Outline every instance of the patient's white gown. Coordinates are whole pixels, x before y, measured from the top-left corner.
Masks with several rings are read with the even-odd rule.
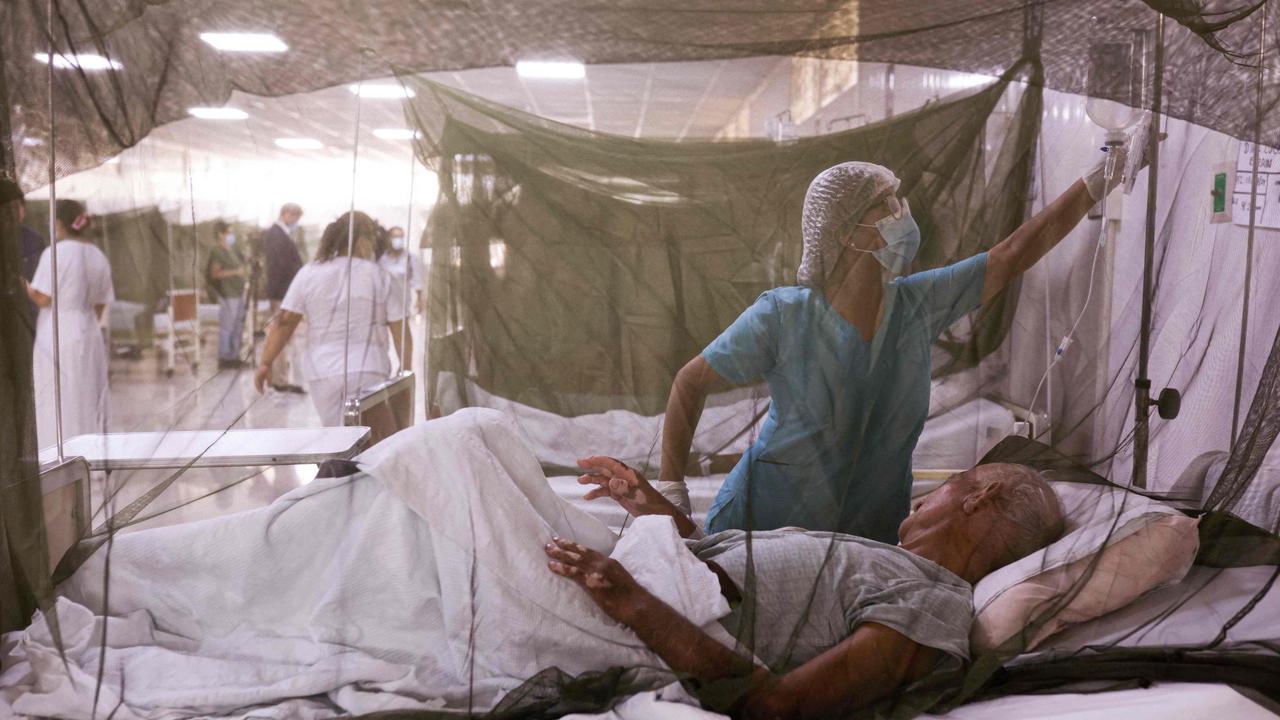
[[[110,266],[104,253],[91,243],[75,240],[64,240],[57,243],[59,326],[58,358],[60,363],[63,438],[105,431],[107,399],[107,356],[95,306],[104,305],[115,299]],[[55,379],[54,365],[53,307],[40,308],[37,318],[33,362],[38,445],[44,448],[56,442]],[[48,296],[53,297],[52,248],[45,248],[31,284],[35,289]]]

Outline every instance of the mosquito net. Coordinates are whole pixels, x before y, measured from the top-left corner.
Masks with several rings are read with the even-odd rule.
[[[1019,2],[727,4],[647,5],[287,2],[147,3],[24,0],[4,6],[2,168],[4,278],[0,520],[0,709],[53,717],[601,716],[962,716],[969,704],[1022,717],[1044,712],[1040,692],[1102,692],[1191,681],[1279,702],[1280,462],[1272,448],[1280,427],[1280,269],[1274,66],[1276,6],[1267,2]]]

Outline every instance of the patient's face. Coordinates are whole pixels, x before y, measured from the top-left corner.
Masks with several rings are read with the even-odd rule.
[[[937,489],[913,503],[912,511],[899,526],[900,541],[906,544],[913,535],[934,527],[958,513],[963,512],[964,499],[975,487],[977,467],[953,476]]]

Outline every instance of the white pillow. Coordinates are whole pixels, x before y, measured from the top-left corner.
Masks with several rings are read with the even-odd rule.
[[[1043,622],[1034,636],[1024,638],[1027,650],[1072,623],[1083,622],[1126,605],[1148,591],[1180,581],[1193,563],[1198,545],[1195,522],[1170,505],[1108,486],[1060,482],[1053,485],[1063,507],[1065,528],[1062,539],[985,577],[974,589],[975,616],[970,643],[975,653],[994,650],[1035,621]],[[1073,590],[1092,568],[1093,572],[1065,607],[1056,608],[1053,618],[1042,615],[1047,601]],[[1096,563],[1091,559],[1101,551],[1101,558]]]
[[[1063,537],[1045,548],[987,575],[974,589],[974,606],[976,615],[1008,589],[1039,574],[1095,554],[1107,542],[1114,543],[1140,529],[1154,519],[1168,515],[1182,515],[1173,506],[1110,486],[1078,483],[1052,483],[1062,506],[1065,527]]]

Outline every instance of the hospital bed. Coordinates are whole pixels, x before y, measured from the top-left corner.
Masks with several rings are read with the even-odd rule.
[[[460,381],[457,375],[443,370],[436,374],[435,401],[445,414],[465,405],[499,410],[515,418],[527,442],[550,475],[576,468],[576,459],[586,454],[606,452],[630,465],[650,471],[658,466],[662,416],[648,416],[620,409],[568,418],[495,395],[468,379]],[[1033,436],[1034,418],[1026,409],[999,399],[966,396],[954,390],[954,383],[935,383],[931,406],[940,410],[926,422],[913,457],[913,469],[920,480],[944,479],[954,472],[971,466],[1001,439],[1012,434]],[[702,467],[690,468],[692,476],[728,473],[734,462],[716,464],[716,458],[731,459],[745,452],[758,432],[768,406],[768,396],[762,388],[743,388],[709,397],[693,441],[693,454],[708,460]]]
[[[1222,619],[1252,600],[1274,568],[1269,566],[1220,569],[1198,566],[1182,581],[1151,593],[1121,609],[1090,622],[1077,625],[1053,637],[1034,652],[1006,663],[1012,669],[1031,661],[1087,653],[1090,646],[1107,645],[1130,648],[1200,647],[1222,626]],[[1057,690],[1051,695],[1017,694],[970,703],[941,716],[960,720],[1041,717],[1114,717],[1121,708],[1135,719],[1158,717],[1162,720],[1219,716],[1245,719],[1271,717],[1264,706],[1221,683],[1193,684],[1170,682],[1139,690],[1130,688],[1102,694],[1081,694]],[[1233,628],[1226,638],[1229,644],[1280,642],[1280,584],[1275,585],[1262,597],[1255,612]],[[609,713],[574,717],[624,720],[635,717],[677,717],[717,720],[723,716],[665,699],[645,695],[628,699]],[[1202,493],[1211,491],[1215,478],[1214,462],[1202,462],[1178,480],[1188,487],[1197,486]],[[1188,589],[1195,590],[1176,612],[1158,626],[1147,627],[1147,620],[1168,611],[1169,599],[1187,594]],[[1280,482],[1280,467],[1263,468],[1266,476]],[[212,452],[209,462],[232,462],[233,458]],[[157,459],[152,452],[151,461],[170,464],[182,458]],[[82,441],[75,448],[93,450],[94,442]],[[86,474],[90,463],[85,459],[75,472]],[[170,442],[181,448],[181,438]],[[317,455],[306,456],[307,461],[316,461]]]
[[[620,528],[626,520],[626,513],[612,503],[582,502],[582,487],[576,483],[576,459],[603,451],[652,475],[657,470],[662,416],[647,416],[620,410],[568,418],[493,395],[468,379],[460,390],[457,375],[444,371],[437,374],[437,401],[447,413],[462,405],[463,396],[469,405],[497,409],[515,418],[527,444],[540,460],[553,488],[561,497],[603,520],[609,527]],[[926,421],[913,456],[913,497],[926,493],[957,472],[971,467],[1003,438],[1013,434],[1028,436],[1034,433],[1035,419],[1029,411],[1006,401],[984,397],[969,397],[959,390],[965,383],[950,381],[933,384],[931,405],[939,411]],[[686,478],[695,523],[702,522],[718,490],[741,453],[745,452],[764,418],[769,402],[760,389],[745,388],[709,398],[692,445],[702,463],[689,469]],[[745,421],[755,418],[748,428]]]
[[[138,357],[142,351],[151,347],[154,337],[153,321],[147,305],[136,302],[117,300],[109,303],[110,346],[113,354],[122,354],[132,357]]]

